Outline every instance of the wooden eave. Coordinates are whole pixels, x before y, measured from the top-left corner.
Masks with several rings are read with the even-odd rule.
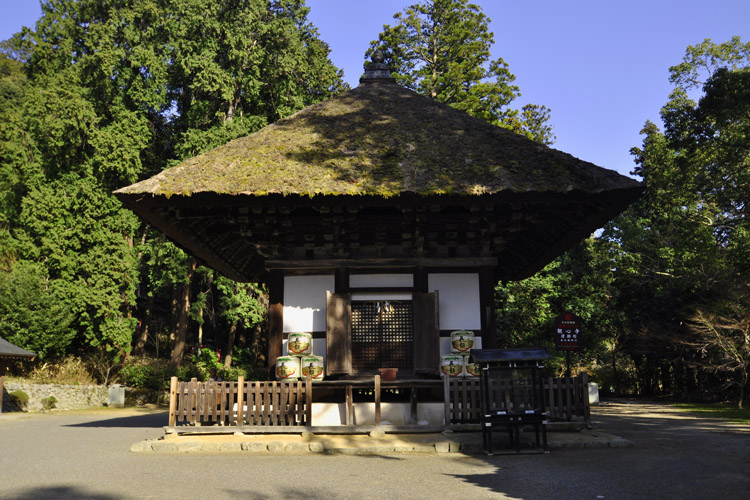
[[[331,269],[335,267],[385,267],[398,268],[496,264],[496,279],[521,279],[532,274],[622,211],[641,192],[638,187],[595,194],[577,192],[559,193],[503,193],[473,196],[443,195],[424,196],[409,194],[388,198],[373,196],[342,196],[224,195],[202,193],[185,196],[117,195],[123,202],[178,244],[230,278],[240,281],[262,281],[268,268],[286,263],[287,268]]]
[[[0,337],[0,360],[5,360],[24,359],[33,360],[36,356],[36,354],[13,344]],[[1,372],[0,375],[4,375]]]
[[[116,191],[115,195],[135,212],[187,250],[232,279],[240,281],[261,281],[270,267],[317,270],[369,266],[388,268],[467,266],[494,267],[497,279],[520,279],[530,275],[614,217],[640,195],[642,187],[638,181],[578,159],[405,89],[387,79],[375,79],[341,95],[307,108],[264,129],[190,159],[151,178]]]

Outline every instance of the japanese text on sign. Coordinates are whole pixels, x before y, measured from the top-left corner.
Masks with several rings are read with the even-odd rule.
[[[555,341],[557,349],[562,350],[580,350],[582,346],[581,343],[581,322],[579,317],[571,313],[565,313],[557,317],[555,322],[556,330]]]

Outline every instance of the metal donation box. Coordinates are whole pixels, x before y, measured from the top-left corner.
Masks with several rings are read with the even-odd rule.
[[[471,349],[471,357],[480,367],[481,420],[484,450],[489,455],[493,455],[492,431],[499,427],[504,428],[508,433],[510,446],[515,448],[516,453],[520,451],[520,431],[523,426],[533,426],[535,433],[537,451],[547,451],[546,418],[544,392],[544,383],[542,375],[543,361],[552,357],[547,348],[516,348],[514,349]]]

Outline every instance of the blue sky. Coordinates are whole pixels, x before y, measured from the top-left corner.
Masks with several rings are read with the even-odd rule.
[[[526,103],[543,104],[552,110],[551,120],[557,139],[553,147],[595,164],[627,174],[634,166],[629,149],[641,145],[640,131],[647,119],[660,124],[659,110],[669,96],[668,67],[680,63],[688,45],[694,45],[708,38],[719,44],[736,35],[750,42],[750,0],[474,0],[491,20],[490,28],[496,34],[492,57],[503,57],[516,77],[523,96],[514,104],[519,107]],[[311,20],[318,28],[322,39],[330,44],[332,62],[344,70],[346,81],[356,87],[369,42],[377,38],[384,24],[392,24],[394,13],[415,2],[408,0],[307,0]],[[0,0],[0,40],[5,39],[25,25],[32,27],[41,12],[36,0]]]

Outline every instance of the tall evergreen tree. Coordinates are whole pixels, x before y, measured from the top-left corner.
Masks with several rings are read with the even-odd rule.
[[[494,35],[489,29],[490,19],[482,12],[480,7],[465,0],[426,0],[409,6],[393,16],[397,23],[393,26],[385,25],[377,40],[370,43],[368,55],[379,49],[392,67],[394,79],[406,87],[492,123],[514,130],[542,143],[550,144],[555,140],[549,121],[549,109],[543,106],[527,105],[520,111],[509,106],[520,94],[519,88],[514,84],[515,78],[502,58],[492,60],[490,51],[494,43]]]
[[[661,113],[664,131],[651,123],[645,124],[643,147],[633,149],[637,165],[635,173],[644,177],[645,196],[604,233],[633,264],[616,266],[617,306],[627,312],[627,348],[638,369],[642,391],[669,390],[677,384],[681,393],[706,397],[717,396],[723,385],[722,379],[743,380],[733,388],[740,401],[747,386],[748,361],[738,363],[737,352],[750,352],[750,342],[743,326],[748,320],[746,304],[750,291],[749,241],[750,227],[746,213],[750,186],[750,115],[748,105],[750,94],[750,43],[743,44],[738,37],[718,45],[709,40],[688,48],[682,63],[669,69],[675,87]],[[697,103],[690,95],[701,95]]]
[[[308,10],[302,0],[252,0],[241,2],[218,2],[207,0],[43,0],[42,15],[34,30],[26,29],[0,47],[0,136],[4,143],[0,158],[0,256],[4,274],[32,268],[26,277],[30,310],[54,297],[73,318],[60,324],[75,331],[68,345],[50,349],[50,353],[103,349],[115,356],[128,352],[141,312],[136,307],[138,296],[155,306],[157,296],[180,297],[183,313],[168,320],[178,341],[171,358],[179,363],[189,339],[188,326],[194,264],[174,247],[157,250],[165,243],[111,196],[111,190],[149,176],[174,163],[256,129],[344,89],[341,74],[328,60],[328,49],[306,17]],[[178,256],[159,263],[152,256],[174,254]],[[42,320],[31,313],[23,321]],[[148,314],[158,314],[154,306]]]

